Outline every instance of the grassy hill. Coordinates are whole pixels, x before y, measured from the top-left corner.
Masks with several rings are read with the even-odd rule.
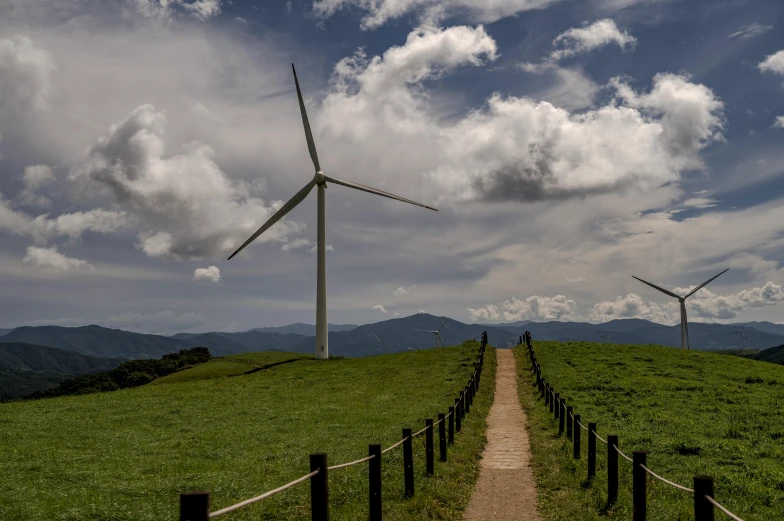
[[[668,479],[691,488],[694,474],[713,475],[717,500],[746,521],[784,519],[784,457],[784,367],[738,357],[655,346],[613,345],[587,343],[533,342],[544,376],[580,415],[584,424],[595,421],[599,435],[618,434],[620,449],[630,456],[633,450],[648,451],[648,468]],[[631,518],[631,465],[620,457],[619,502],[607,510],[606,445],[597,442],[597,479],[592,483],[586,481],[586,452],[576,464],[571,455],[571,443],[556,435],[555,422],[531,385],[530,367],[524,347],[515,349],[521,379],[520,398],[529,415],[534,471],[540,491],[540,504],[544,520],[625,520]],[[650,520],[693,519],[693,499],[685,493],[652,479],[648,481],[648,515]]]
[[[757,360],[780,364],[784,364],[784,345],[780,345],[778,346],[769,348],[759,352],[753,355],[753,359]]]
[[[0,482],[0,520],[147,520],[176,519],[180,492],[210,489],[214,510],[270,490],[307,473],[309,453],[327,452],[330,465],[365,457],[369,443],[380,443],[386,448],[400,439],[402,427],[422,428],[425,419],[446,411],[472,371],[479,344],[471,343],[462,346],[359,359],[314,360],[311,356],[231,378],[222,359],[180,373],[175,380],[128,390],[0,405],[0,451],[3,455],[3,478]],[[450,448],[448,464],[436,462],[436,476],[424,477],[424,439],[414,441],[416,497],[403,501],[402,452],[397,449],[383,456],[384,518],[391,521],[405,521],[422,518],[460,520],[478,470],[478,458],[484,442],[484,419],[492,401],[495,360],[493,350],[487,350],[483,384],[463,430]],[[329,472],[331,507],[333,520],[362,520],[367,518],[367,467],[363,465]],[[310,489],[306,483],[231,515],[231,520],[291,520],[308,518]],[[288,353],[257,353],[247,360],[263,367],[293,357]],[[241,367],[239,373],[255,365],[228,361]]]

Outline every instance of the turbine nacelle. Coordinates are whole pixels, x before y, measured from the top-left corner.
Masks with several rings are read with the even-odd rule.
[[[321,185],[326,183],[326,177],[322,170],[320,170],[315,173],[314,181],[317,185]]]

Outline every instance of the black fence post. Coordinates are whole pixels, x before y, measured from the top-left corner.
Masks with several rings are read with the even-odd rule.
[[[208,521],[209,517],[209,502],[210,496],[209,492],[190,492],[180,494],[180,521]]]
[[[427,475],[432,475],[434,472],[434,455],[433,422],[433,418],[425,419],[426,428],[425,432],[426,442],[426,469]]]
[[[412,428],[404,428],[402,431],[404,439],[403,445],[404,467],[404,497],[409,498],[414,496],[414,476],[413,461],[412,434]]]
[[[566,435],[568,440],[572,441],[572,431],[573,427],[572,414],[573,406],[566,406]]]
[[[595,478],[596,472],[596,423],[589,423],[588,440],[588,480]]]
[[[448,409],[449,413],[448,430],[448,443],[454,443],[454,435],[455,427],[454,429],[455,415],[455,407],[451,405]]]
[[[580,459],[581,455],[581,430],[579,426],[580,419],[580,415],[573,415],[573,424],[574,424],[572,432],[573,436],[574,455],[574,459]]]
[[[447,462],[446,424],[445,414],[439,412],[438,416],[439,424],[439,438],[440,460],[442,462]]]
[[[310,471],[320,471],[315,476],[311,477],[311,499],[312,521],[329,521],[328,473],[327,454],[323,453],[310,454]]]
[[[465,407],[465,393],[464,391],[460,391],[459,398],[460,414],[461,420],[465,419],[466,408]]]
[[[704,497],[707,496],[714,497],[714,485],[712,477],[702,475],[694,476],[694,517],[695,521],[714,521],[714,505]]]
[[[470,386],[466,385],[464,389],[465,412],[466,414],[470,413],[471,398],[470,397]]]
[[[607,437],[608,454],[607,458],[608,470],[608,503],[611,504],[615,503],[617,499],[618,489],[618,454],[615,448],[618,443],[618,435],[611,435]]]
[[[642,451],[633,451],[633,521],[646,521],[646,501],[647,493],[646,489],[647,481],[647,474],[645,470],[641,465],[646,465],[646,452]]]
[[[456,399],[455,410],[455,416],[454,414],[456,424],[455,428],[456,432],[460,432],[461,430],[461,424],[460,403],[460,399]]]
[[[549,406],[549,399],[550,395],[549,390],[549,384],[548,384],[545,379],[544,384],[543,394],[545,406]]]
[[[368,456],[375,456],[369,462],[369,521],[382,521],[382,513],[381,461],[382,453],[380,444],[370,444]]]
[[[556,420],[560,418],[560,410],[562,405],[561,402],[560,393],[555,393],[555,402],[554,413],[554,417]]]
[[[562,435],[564,432],[565,423],[567,419],[566,414],[566,403],[565,399],[560,399],[558,403],[559,405],[559,427],[558,436]]]

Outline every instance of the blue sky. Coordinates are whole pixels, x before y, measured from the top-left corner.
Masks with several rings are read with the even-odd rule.
[[[329,321],[363,323],[424,311],[466,321],[647,319],[675,324],[677,304],[634,280],[632,274],[674,290],[687,290],[728,266],[731,270],[688,300],[691,321],[782,320],[784,124],[784,5],[777,1],[593,0],[447,0],[339,0],[258,2],[216,0],[8,1],[0,8],[0,193],[0,327],[47,323],[69,325],[96,323],[150,332],[237,330],[315,319],[315,194],[233,261],[225,258],[312,176],[289,66],[295,61],[323,167],[326,172],[437,206],[438,214],[334,186],[327,191]]]

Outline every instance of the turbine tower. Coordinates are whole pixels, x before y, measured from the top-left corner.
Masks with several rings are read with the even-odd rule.
[[[292,66],[299,105],[309,152],[315,169],[315,176],[290,200],[285,204],[263,225],[229,257],[229,261],[249,244],[304,200],[315,185],[318,190],[317,208],[318,212],[317,223],[317,301],[316,324],[316,359],[325,359],[329,357],[325,266],[326,262],[325,215],[325,190],[327,181],[340,185],[393,199],[436,211],[436,209],[414,201],[386,192],[357,183],[342,180],[325,175],[320,166],[315,145],[297,78],[294,63]]]
[[[749,339],[748,335],[746,335],[744,329],[745,331],[746,322],[744,322],[744,323],[740,330],[736,331],[733,331],[732,334],[739,334],[740,336],[740,341],[741,343],[740,348],[740,352],[742,352],[743,348],[743,339],[745,338]]]
[[[689,349],[688,334],[688,330],[687,317],[685,305],[685,300],[692,295],[725,272],[730,268],[728,268],[706,281],[684,296],[680,296],[674,293],[634,276],[632,277],[662,292],[679,300],[681,321],[681,333],[682,349]]]

